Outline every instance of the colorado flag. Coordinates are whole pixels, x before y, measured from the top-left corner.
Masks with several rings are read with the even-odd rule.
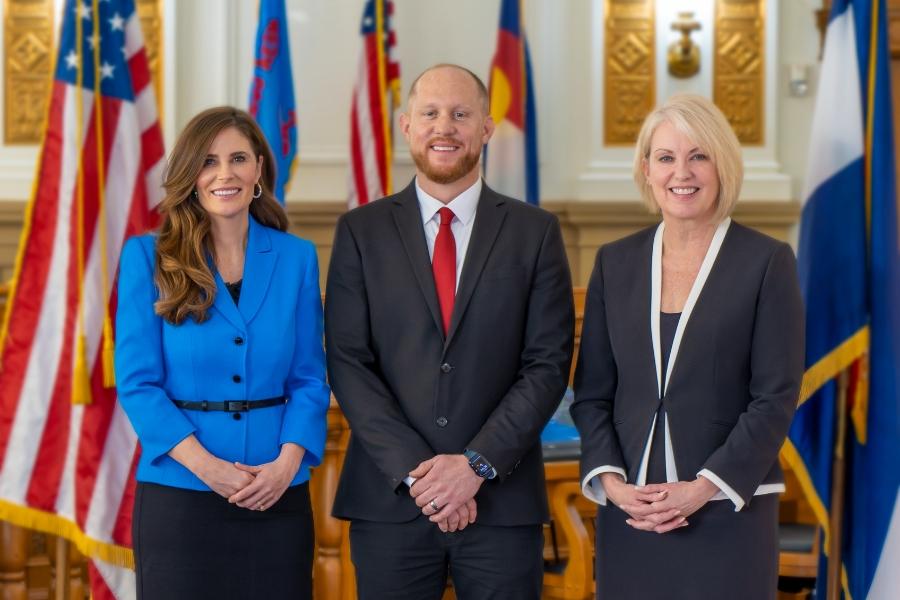
[[[500,20],[496,50],[492,63],[489,83],[491,114],[496,125],[496,130],[485,151],[485,177],[488,185],[500,193],[537,205],[539,201],[539,190],[536,115],[529,54],[523,26],[520,0],[501,0]]]
[[[799,406],[783,451],[794,468],[828,539],[831,535],[828,518],[837,505],[831,493],[835,442],[842,439],[835,422],[840,400],[834,379],[842,370],[851,369],[847,397],[846,470],[842,516],[841,581],[845,598],[876,600],[896,599],[900,593],[900,467],[900,324],[900,257],[885,5],[884,0],[834,0],[830,17],[813,120],[798,256],[801,285],[807,307],[806,367]],[[822,556],[817,589],[824,599],[825,564],[835,557]]]

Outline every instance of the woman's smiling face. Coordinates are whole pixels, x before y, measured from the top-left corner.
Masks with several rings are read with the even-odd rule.
[[[665,221],[678,220],[706,222],[714,217],[719,191],[719,180],[715,165],[707,153],[669,122],[665,121],[658,126],[651,139],[649,156],[644,159],[644,173]]]

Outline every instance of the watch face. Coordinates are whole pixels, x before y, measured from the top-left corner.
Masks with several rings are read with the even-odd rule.
[[[477,459],[470,463],[471,468],[472,467],[476,474],[483,478],[487,477],[491,471],[491,467],[480,459]]]

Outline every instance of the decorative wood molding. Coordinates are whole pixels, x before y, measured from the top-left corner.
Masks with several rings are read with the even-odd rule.
[[[605,64],[604,87],[604,143],[608,145],[634,144],[644,118],[653,108],[655,101],[655,24],[653,3],[649,0],[606,0],[604,14]]]
[[[40,143],[50,90],[51,72],[53,65],[53,0],[4,0],[4,143],[9,145]]]
[[[764,99],[765,81],[764,76],[766,0],[716,0],[713,98],[715,103],[725,114],[743,145],[762,145],[764,141]]]
[[[603,244],[616,240],[658,222],[659,217],[650,213],[642,203],[636,201],[607,202],[547,201],[541,206],[559,216],[574,286],[587,286],[597,251]],[[800,212],[800,204],[795,202],[759,201],[743,201],[738,203],[734,216],[735,220],[785,242],[790,239],[791,230],[798,221]]]
[[[587,285],[597,250],[600,246],[658,222],[658,217],[649,213],[643,204],[637,201],[595,202],[559,200],[545,202],[542,206],[559,217],[574,284],[579,287]],[[287,207],[292,232],[315,243],[320,267],[320,284],[324,287],[333,244],[334,228],[338,219],[346,210],[346,203],[339,201],[289,203]],[[740,222],[779,239],[787,240],[800,215],[800,204],[795,202],[759,201],[743,201],[738,203],[734,218]],[[0,200],[0,280],[5,281],[11,277],[24,215],[24,203]]]

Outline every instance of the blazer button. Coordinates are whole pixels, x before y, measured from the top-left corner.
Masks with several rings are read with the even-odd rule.
[[[453,368],[449,363],[445,363],[440,366],[440,370],[445,374],[448,374]]]
[[[233,413],[232,416],[233,420],[239,421],[242,417],[240,413]]]
[[[441,428],[445,427],[448,423],[448,419],[442,416],[436,420],[436,424]]]
[[[236,374],[232,376],[232,379],[234,383],[240,383],[242,380],[241,376]]]
[[[238,336],[236,337],[235,337],[233,341],[235,345],[239,346],[243,344],[244,343],[244,339],[242,337]]]

